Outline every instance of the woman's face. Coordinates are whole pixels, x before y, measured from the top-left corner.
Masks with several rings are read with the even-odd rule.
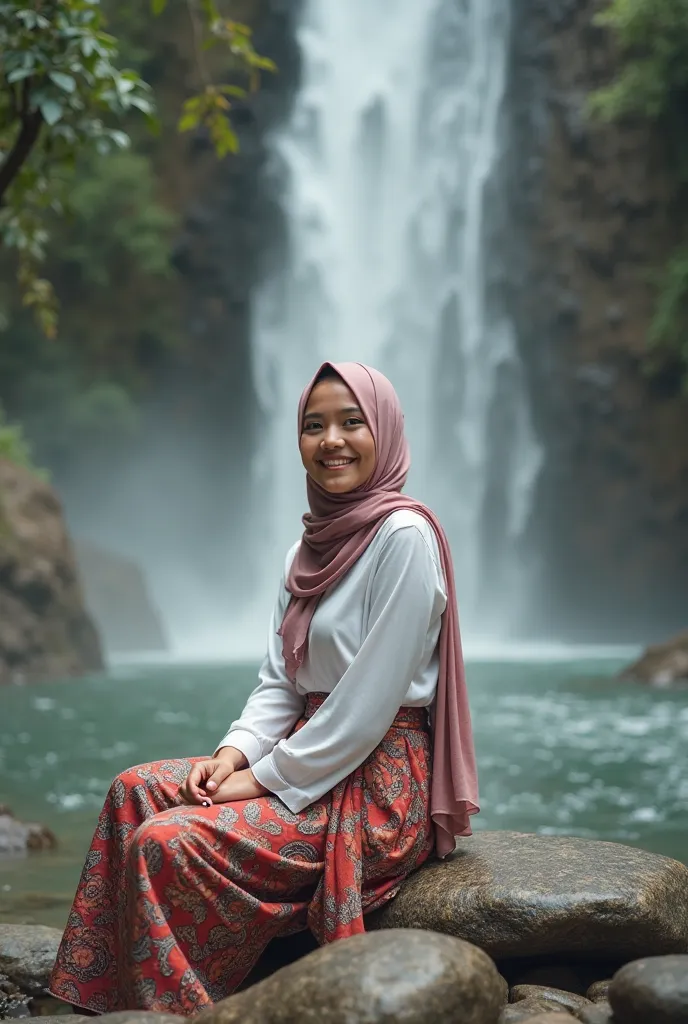
[[[329,378],[315,385],[308,399],[301,427],[300,451],[303,464],[310,477],[330,493],[346,493],[365,483],[372,476],[376,461],[375,442],[355,396],[340,378]]]

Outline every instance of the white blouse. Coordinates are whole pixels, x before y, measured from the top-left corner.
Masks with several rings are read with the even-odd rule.
[[[260,683],[251,694],[240,718],[234,722],[217,748],[231,745],[243,752],[258,782],[277,796],[296,814],[318,799],[359,766],[384,737],[401,705],[426,707],[433,702],[437,686],[439,662],[437,643],[447,595],[434,530],[418,512],[400,509],[391,514],[353,567],[321,597],[311,622],[307,655],[293,683],[287,678],[278,629],[291,597],[284,584],[300,541],[290,549],[270,625],[267,654],[259,673]],[[296,734],[288,736],[304,709],[306,693],[325,692],[332,694],[323,706]]]

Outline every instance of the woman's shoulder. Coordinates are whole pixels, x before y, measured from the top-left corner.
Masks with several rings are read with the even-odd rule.
[[[440,563],[439,548],[435,532],[429,521],[420,513],[412,509],[404,508],[396,510],[389,515],[379,530],[376,538],[381,546],[390,543],[405,545],[425,542],[438,568]]]

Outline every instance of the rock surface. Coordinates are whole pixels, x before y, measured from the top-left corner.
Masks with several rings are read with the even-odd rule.
[[[609,1000],[615,1017],[622,1024],[684,1024],[688,1021],[688,956],[659,956],[640,960],[627,964],[616,973],[609,988]]]
[[[611,979],[605,979],[593,983],[588,989],[585,994],[587,999],[594,1003],[607,1001],[609,989],[611,983]]]
[[[574,1013],[590,1005],[590,1001],[579,994],[552,987],[533,985],[519,985],[512,988],[509,995],[509,1001],[514,1004],[527,999],[534,999],[554,1004]]]
[[[688,630],[663,643],[648,647],[641,657],[622,671],[620,677],[644,682],[656,687],[663,687],[678,683],[688,684]]]
[[[39,996],[45,994],[50,974],[55,961],[62,933],[59,929],[41,925],[0,924],[0,973],[4,975],[23,992],[29,996]]]
[[[500,1015],[498,1024],[519,1024],[523,1021],[537,1020],[540,1024],[544,1021],[556,1022],[556,1024],[563,1024],[575,1018],[563,1007],[552,1004],[540,999],[531,998],[504,1007]]]
[[[37,823],[25,823],[16,819],[9,808],[0,804],[0,857],[4,855],[16,855],[25,853],[30,850],[54,849],[57,845],[57,840],[53,832],[45,826]]]
[[[129,559],[84,541],[76,541],[75,549],[87,605],[97,624],[106,650],[112,653],[142,651],[151,652],[169,650],[159,614],[153,603],[146,580],[140,567]]]
[[[32,473],[0,457],[0,683],[21,682],[32,679],[70,676],[102,668],[102,659],[97,632],[85,609],[77,569],[58,497],[50,485]]]
[[[606,1000],[594,1003],[584,1009],[578,1015],[578,1020],[583,1024],[618,1024],[614,1017],[610,1004]]]
[[[297,1020],[302,1024],[374,1024],[390,1021],[402,1021],[406,1024],[496,1024],[503,1001],[503,985],[494,964],[481,950],[448,936],[416,930],[393,931],[361,935],[321,948],[249,989],[222,1001],[196,1018],[198,1024],[286,1024]]]
[[[458,850],[447,860],[428,863],[411,876],[391,903],[366,919],[368,928],[424,928],[450,934],[477,945],[494,957],[570,954],[583,954],[587,958],[617,958],[621,962],[650,954],[688,951],[688,868],[675,860],[615,843],[504,832],[482,832],[461,841]]]

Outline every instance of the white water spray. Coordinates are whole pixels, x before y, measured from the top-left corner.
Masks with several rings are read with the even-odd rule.
[[[453,547],[463,621],[473,633],[507,633],[515,595],[522,607],[524,580],[519,545],[528,520],[541,454],[533,432],[514,332],[499,302],[498,286],[504,226],[499,223],[498,172],[502,155],[500,124],[505,89],[510,28],[510,0],[311,0],[305,3],[298,34],[303,60],[302,82],[290,121],[272,140],[275,162],[284,175],[288,244],[284,267],[256,295],[253,349],[255,382],[264,418],[265,437],[255,468],[260,496],[264,496],[271,552],[264,571],[273,579],[285,551],[299,534],[306,490],[296,448],[296,403],[302,387],[322,360],[359,360],[377,366],[393,380],[404,406],[414,464],[406,491],[431,504],[445,524]]]

